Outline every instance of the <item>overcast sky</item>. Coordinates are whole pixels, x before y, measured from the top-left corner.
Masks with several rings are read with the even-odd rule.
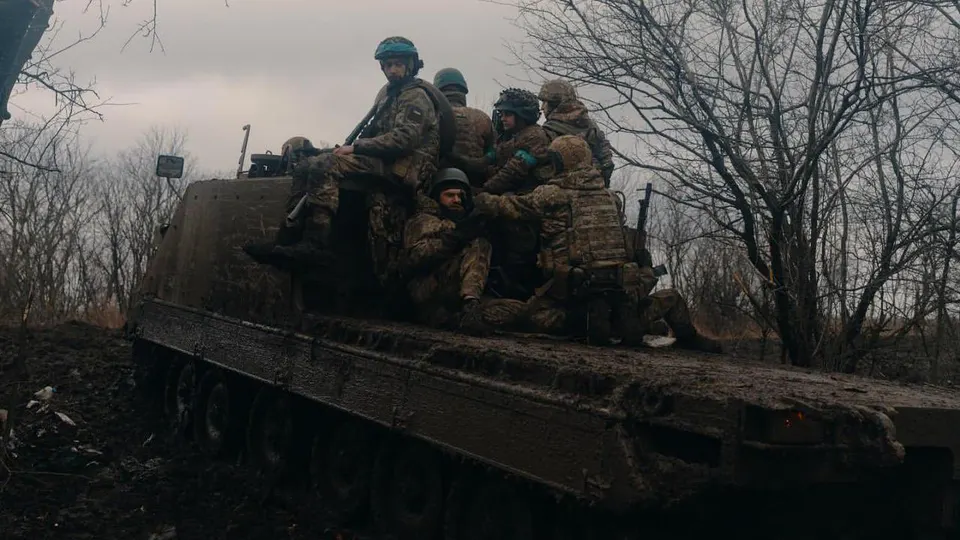
[[[285,138],[302,134],[316,141],[341,142],[368,109],[384,79],[372,54],[378,42],[386,36],[402,35],[414,40],[426,65],[419,75],[430,81],[438,69],[450,66],[462,69],[470,86],[469,103],[489,112],[500,90],[530,76],[506,65],[514,59],[504,45],[523,36],[513,24],[514,9],[476,0],[230,0],[227,8],[222,0],[158,0],[158,31],[166,51],[149,51],[150,39],[136,38],[121,52],[124,43],[153,9],[151,0],[134,0],[131,6],[122,8],[120,0],[112,0],[107,27],[95,38],[58,57],[56,65],[74,70],[80,82],[95,78],[101,98],[128,105],[104,108],[105,122],[93,122],[84,129],[85,138],[100,153],[124,148],[150,125],[178,126],[188,131],[188,147],[202,170],[228,171],[236,168],[245,124],[252,124],[248,152],[278,151]],[[97,15],[82,12],[88,0],[58,0],[54,19],[63,26],[59,40],[67,43],[97,25]],[[42,113],[53,107],[51,93],[33,89],[12,99],[11,110],[15,117],[25,116],[24,110]]]

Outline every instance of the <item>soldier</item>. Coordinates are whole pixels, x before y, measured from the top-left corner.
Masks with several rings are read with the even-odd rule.
[[[388,83],[378,96],[375,115],[355,143],[307,159],[295,169],[291,196],[286,209],[291,211],[305,192],[308,196],[308,210],[300,241],[290,245],[282,240],[282,233],[274,243],[248,246],[244,250],[260,262],[272,263],[285,258],[316,264],[329,263],[330,232],[333,218],[339,207],[339,188],[342,180],[353,177],[379,177],[385,180],[384,189],[369,193],[369,243],[377,276],[384,285],[395,276],[403,226],[408,208],[422,178],[430,178],[437,169],[440,140],[438,114],[433,100],[416,76],[423,64],[413,43],[404,37],[390,37],[379,43],[374,55]]]
[[[561,135],[577,135],[585,139],[592,151],[595,166],[601,171],[604,179],[605,187],[609,187],[614,166],[612,149],[604,133],[589,116],[585,105],[579,101],[575,88],[568,82],[561,80],[551,80],[543,84],[538,96],[542,104],[543,113],[546,120],[543,126],[548,135],[552,139]]]
[[[453,157],[460,160],[468,169],[486,168],[487,177],[481,190],[493,194],[516,193],[527,193],[546,181],[551,175],[547,151],[550,140],[543,128],[537,124],[540,114],[537,97],[529,91],[513,88],[503,90],[494,106],[494,125],[498,139],[495,149],[479,159],[468,159],[455,153]]]
[[[479,190],[493,194],[527,194],[550,178],[552,171],[547,153],[549,139],[542,127],[537,124],[540,112],[536,94],[520,89],[508,88],[502,91],[494,107],[494,126],[499,136],[495,151],[487,153],[482,159],[470,159],[454,154],[454,160],[463,170],[481,172],[487,179]],[[540,283],[536,263],[538,234],[536,222],[517,222],[497,223],[491,231],[491,240],[494,246],[494,266],[496,271],[491,277],[491,285],[499,295],[519,299],[526,299]]]
[[[510,220],[541,220],[541,248],[539,266],[547,282],[526,302],[507,299],[489,301],[471,317],[471,324],[518,329],[528,328],[534,331],[557,334],[586,331],[592,342],[603,344],[616,332],[628,346],[639,344],[650,323],[658,318],[667,318],[680,345],[689,348],[717,351],[716,344],[697,334],[682,299],[675,291],[663,291],[647,296],[657,282],[652,269],[640,267],[629,259],[626,240],[621,227],[616,196],[604,187],[602,175],[592,164],[590,149],[582,137],[564,135],[554,139],[549,148],[556,174],[554,178],[528,195],[495,197],[480,193],[475,201],[477,215]]]
[[[483,222],[472,218],[470,214],[473,207],[471,189],[467,175],[456,168],[441,169],[425,194],[418,197],[418,212],[405,226],[403,262],[404,275],[409,278],[408,290],[417,310],[417,319],[422,323],[435,327],[452,327],[457,322],[454,315],[459,312],[465,314],[474,311],[483,293],[490,265],[491,243],[481,236]]]
[[[469,159],[480,159],[487,153],[493,151],[495,141],[492,122],[489,116],[481,110],[466,106],[466,96],[469,91],[466,81],[461,72],[454,68],[445,68],[438,71],[434,76],[433,84],[442,91],[452,106],[456,120],[457,134],[453,152]],[[482,174],[475,174],[469,178],[472,185],[479,188],[486,179]],[[446,167],[450,163],[442,162],[441,168]]]
[[[635,227],[624,226],[628,259],[639,262],[641,273],[641,288],[638,293],[639,300],[639,313],[645,334],[666,335],[671,329],[680,347],[719,353],[723,351],[720,343],[699,334],[692,322],[688,306],[683,297],[674,289],[664,289],[651,293],[658,281],[653,269],[652,255],[646,248],[637,249],[638,233]]]
[[[511,221],[540,221],[540,249],[538,265],[545,283],[526,302],[512,299],[489,300],[479,311],[474,321],[480,326],[523,329],[554,334],[586,332],[594,343],[607,343],[614,326],[620,335],[634,342],[642,338],[635,291],[639,289],[640,272],[637,264],[628,262],[624,237],[620,226],[616,198],[604,186],[602,176],[592,164],[590,149],[581,137],[561,135],[550,144],[549,151],[556,176],[528,194],[497,196],[484,193],[475,196],[476,215]]]

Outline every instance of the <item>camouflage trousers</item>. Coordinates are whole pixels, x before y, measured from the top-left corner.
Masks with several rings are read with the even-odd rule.
[[[510,331],[524,331],[559,335],[569,333],[572,311],[568,303],[546,296],[535,296],[525,301],[510,299],[495,299],[485,300],[480,312],[481,321],[494,328]],[[652,332],[659,320],[665,321],[674,332],[678,339],[686,338],[696,333],[692,324],[687,304],[677,291],[670,289],[655,292],[642,301],[637,308],[644,333]]]
[[[329,229],[333,217],[338,212],[341,181],[354,177],[364,177],[377,176],[385,178],[388,174],[382,160],[367,156],[347,155],[341,156],[328,153],[309,158],[304,167],[295,171],[288,210],[292,210],[304,193],[308,196],[307,201],[310,209],[307,227]],[[402,247],[402,233],[408,214],[408,199],[399,192],[370,191],[367,196],[368,228],[368,245],[375,275],[384,287],[398,279],[399,260]]]
[[[551,298],[534,296],[526,301],[505,298],[484,300],[479,315],[482,322],[493,328],[510,331],[522,331],[552,334],[564,334],[567,327],[567,311],[561,302]]]
[[[687,304],[679,292],[673,289],[665,289],[652,293],[640,302],[639,312],[640,318],[646,333],[660,333],[654,331],[657,322],[662,320],[671,328],[678,339],[686,338],[696,333]]]
[[[448,260],[429,274],[411,279],[408,285],[408,289],[417,311],[417,320],[434,328],[448,326],[456,321],[454,317],[459,310],[463,298],[468,297],[481,298],[485,287],[490,265],[492,249],[491,244],[484,238],[479,238],[472,241],[454,257]]]

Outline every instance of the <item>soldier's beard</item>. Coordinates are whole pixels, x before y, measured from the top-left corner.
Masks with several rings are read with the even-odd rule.
[[[463,218],[466,214],[464,207],[460,205],[453,205],[451,206],[441,206],[441,213],[444,218],[449,219],[453,221],[458,221]]]

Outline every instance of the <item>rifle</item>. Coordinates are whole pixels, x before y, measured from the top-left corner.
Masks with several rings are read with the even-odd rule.
[[[343,146],[347,146],[353,144],[363,131],[370,123],[378,110],[378,105],[381,103],[379,99],[345,139]],[[286,217],[285,222],[287,227],[294,227],[299,216],[307,205],[308,195],[304,194],[290,213]],[[320,152],[332,152],[334,149],[327,149]]]
[[[652,183],[648,182],[645,187],[644,196],[639,202],[639,209],[637,226],[635,236],[635,257],[641,266],[652,266],[655,277],[660,277],[668,274],[666,267],[662,264],[653,267],[652,260],[646,247],[646,224],[650,199],[652,194]],[[648,256],[642,257],[641,252],[646,252]]]

